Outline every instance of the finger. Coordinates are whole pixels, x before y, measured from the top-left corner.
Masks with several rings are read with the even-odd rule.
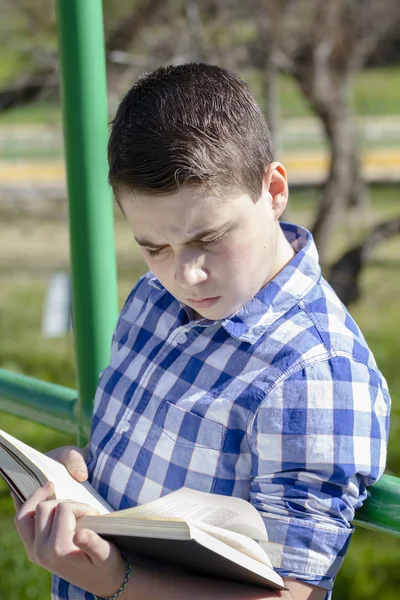
[[[78,549],[76,545],[72,548],[72,542],[77,526],[77,520],[83,516],[88,515],[98,515],[99,513],[93,508],[85,504],[81,504],[73,502],[62,502],[58,504],[54,514],[52,529],[49,538],[49,542],[60,556],[71,551],[73,549]]]
[[[54,488],[53,483],[48,482],[33,494],[27,501],[23,503],[14,520],[16,526],[19,534],[27,549],[32,548],[34,537],[34,518],[37,505],[41,502],[45,501],[53,496]]]
[[[49,457],[60,462],[65,466],[72,477],[78,481],[81,482],[85,481],[88,477],[87,467],[81,449],[67,446],[52,451],[47,454]]]
[[[49,500],[44,502],[39,503],[36,508],[34,522],[34,546],[37,547],[46,542],[50,535],[55,511],[60,501],[54,500]]]
[[[52,482],[47,482],[27,499],[22,505],[20,510],[18,514],[21,518],[25,518],[26,516],[34,514],[36,507],[39,503],[48,500],[54,496],[54,486]]]
[[[100,566],[104,565],[104,562],[110,558],[111,554],[116,553],[120,554],[113,545],[99,536],[98,534],[91,530],[87,529],[80,529],[76,531],[72,542],[87,555],[95,566]]]

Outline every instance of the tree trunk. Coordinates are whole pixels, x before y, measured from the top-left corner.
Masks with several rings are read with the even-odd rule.
[[[273,46],[269,50],[266,58],[265,73],[265,85],[266,111],[266,118],[274,148],[275,156],[279,157],[281,148],[279,132],[279,101],[278,78],[278,70],[277,70],[274,58],[274,50]]]
[[[259,18],[259,42],[262,56],[261,65],[263,72],[264,95],[265,101],[265,116],[273,143],[276,157],[280,155],[279,124],[279,104],[278,81],[278,72],[275,55],[277,48],[277,24],[271,25],[275,11],[271,10],[275,5],[270,5],[269,12],[265,11]]]
[[[312,231],[320,256],[321,267],[327,266],[329,249],[334,231],[343,216],[352,184],[354,143],[351,119],[346,106],[344,105],[334,107],[330,114],[325,116],[324,124],[327,132],[331,151],[329,175],[319,202],[316,216],[312,227]]]
[[[361,173],[361,167],[358,150],[355,149],[352,159],[353,162],[352,167],[352,184],[349,195],[347,204],[347,208],[351,210],[356,210],[360,212],[360,214],[366,212],[370,207],[370,199],[367,185]]]
[[[330,269],[329,282],[342,302],[347,305],[361,298],[361,290],[359,281],[362,269],[370,258],[372,253],[379,244],[400,233],[400,218],[396,218],[389,221],[384,222],[378,225],[367,235],[362,243],[346,252]]]
[[[203,26],[199,7],[198,0],[186,0],[185,3],[186,15],[191,34],[191,61],[195,62],[199,62],[207,60],[207,45],[205,35],[205,31]]]
[[[349,99],[350,76],[343,73],[341,78],[335,77],[336,74],[326,71],[324,81],[324,90],[320,92],[311,80],[305,76],[306,72],[296,70],[294,74],[305,96],[322,121],[330,148],[330,164],[328,177],[323,191],[319,201],[315,219],[311,229],[318,249],[322,268],[326,268],[329,256],[329,250],[335,229],[342,218],[350,196],[354,192],[353,185],[354,171],[357,159],[356,139]]]
[[[355,127],[352,117],[350,87],[352,77],[362,64],[369,46],[358,30],[358,26],[361,16],[355,9],[350,0],[337,0],[330,2],[318,0],[314,24],[309,37],[299,46],[293,61],[293,73],[310,105],[321,119],[326,133],[330,148],[330,165],[329,174],[318,206],[315,220],[312,228],[319,251],[322,266],[326,267],[328,260],[328,251],[334,230],[343,217],[346,209],[350,206],[359,206],[366,197],[360,169]]]
[[[281,142],[279,116],[279,70],[277,58],[280,46],[280,38],[283,34],[283,23],[290,9],[291,4],[291,0],[269,0],[265,5],[260,5],[256,14],[258,22],[258,40],[257,63],[264,76],[265,115],[272,139],[276,157],[279,158],[281,151]]]

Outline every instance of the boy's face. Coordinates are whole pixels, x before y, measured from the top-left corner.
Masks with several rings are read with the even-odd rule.
[[[282,258],[285,252],[281,245],[287,243],[281,233],[278,220],[286,205],[287,197],[286,171],[279,163],[272,163],[266,172],[262,195],[256,204],[246,193],[222,198],[201,187],[185,186],[172,195],[162,196],[127,192],[120,194],[119,199],[147,265],[167,290],[179,301],[193,308],[196,318],[204,317],[213,320],[222,319],[236,312],[254,296],[283,267]]]

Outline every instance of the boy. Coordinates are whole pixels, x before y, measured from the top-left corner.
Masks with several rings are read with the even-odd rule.
[[[56,574],[52,587],[53,599],[116,598],[120,600],[206,598],[321,600],[327,599],[349,543],[354,512],[366,497],[366,488],[381,476],[385,463],[390,401],[386,385],[360,331],[321,275],[314,240],[305,229],[279,222],[289,197],[285,167],[274,159],[268,129],[259,108],[242,81],[224,69],[201,63],[159,69],[141,78],[122,101],[113,124],[109,145],[109,180],[150,270],[130,292],[114,332],[111,362],[99,378],[87,464],[90,481],[116,510],[151,501],[184,485],[201,491],[243,497],[261,511],[270,541],[265,548],[278,572],[284,577],[288,591],[278,593],[163,572],[127,563],[114,546],[88,531],[75,532],[75,520],[88,511],[86,506],[50,500],[52,487],[42,488],[20,508],[15,522],[31,559]],[[87,468],[77,450],[57,450],[56,455],[72,471]]]

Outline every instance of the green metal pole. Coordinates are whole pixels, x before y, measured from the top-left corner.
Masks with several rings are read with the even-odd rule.
[[[108,112],[107,106],[104,36],[101,0],[57,0],[57,14],[64,135],[69,203],[70,231],[73,295],[73,307],[78,386],[80,402],[78,413],[79,423],[79,443],[83,442],[88,436],[88,427],[84,424],[89,422],[99,373],[106,366],[109,359],[112,332],[117,316],[117,292],[112,198],[107,181],[107,164],[106,157]]]
[[[400,537],[400,479],[389,475],[384,475],[377,483],[368,489],[368,496],[367,500],[361,508],[356,512],[355,519],[353,523],[367,528],[385,532]]]
[[[0,409],[15,415],[67,433],[77,433],[76,409],[77,401],[77,391],[70,388],[0,369]]]

